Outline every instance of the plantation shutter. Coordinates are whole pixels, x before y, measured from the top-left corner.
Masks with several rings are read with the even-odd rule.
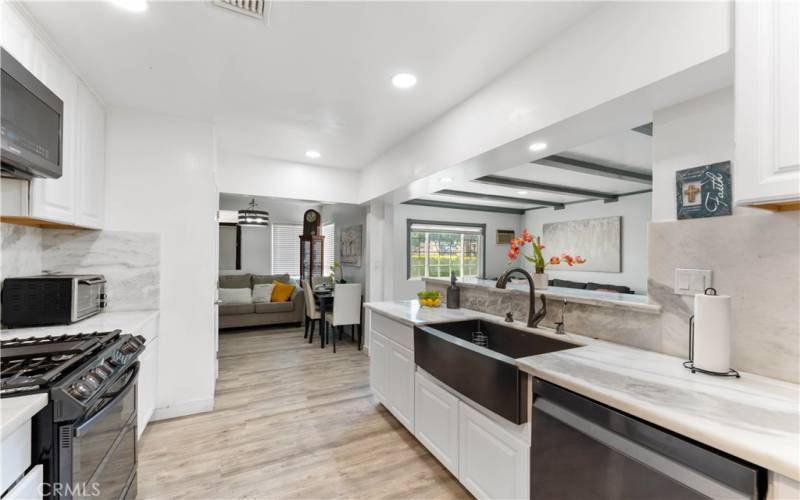
[[[288,274],[293,277],[298,277],[300,272],[300,240],[299,238],[302,234],[302,225],[298,224],[271,224],[272,238],[272,249],[271,253],[272,269],[272,274]]]

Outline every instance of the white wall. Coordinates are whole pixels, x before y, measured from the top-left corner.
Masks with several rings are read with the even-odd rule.
[[[110,108],[107,119],[106,178],[106,229],[155,232],[160,234],[161,287],[160,304],[159,365],[157,418],[169,417],[209,410],[213,407],[215,362],[214,300],[217,275],[217,225],[215,220],[218,196],[214,180],[215,156],[214,128],[208,124],[128,109]]]
[[[621,285],[630,287],[638,294],[646,294],[648,273],[647,256],[647,227],[650,220],[651,208],[651,192],[625,197],[614,203],[605,203],[601,200],[567,206],[564,210],[541,209],[528,211],[524,218],[524,225],[533,235],[542,235],[543,224],[602,217],[622,216],[622,272],[618,273],[580,271],[580,265],[574,270],[558,270],[560,267],[548,267],[547,272],[550,279],[556,278],[574,281]]]
[[[673,221],[677,219],[676,206],[676,190],[675,171],[720,162],[733,160],[734,148],[734,100],[733,89],[729,87],[656,112],[653,121],[653,195],[652,222]],[[757,210],[741,207],[734,207],[734,214],[755,213]]]
[[[448,222],[458,222],[486,224],[485,266],[487,278],[497,277],[506,269],[508,262],[507,256],[508,246],[495,244],[496,229],[511,229],[519,232],[522,219],[521,215],[438,208],[400,204],[393,206],[392,213],[393,221],[391,229],[388,233],[393,235],[391,240],[383,243],[389,254],[384,256],[384,286],[390,286],[392,296],[384,296],[383,300],[414,299],[416,293],[424,289],[424,283],[419,280],[407,280],[407,261],[408,245],[406,232],[408,219]]]
[[[605,5],[536,51],[508,72],[438,119],[413,134],[368,166],[361,179],[360,200],[368,200],[420,178],[461,163],[487,151],[538,131],[604,103],[728,53],[731,47],[731,5],[726,2],[619,2]]]
[[[217,178],[220,192],[310,200],[318,200],[326,202],[357,203],[359,171],[309,165],[242,154],[226,151],[220,151],[218,160],[219,170]]]

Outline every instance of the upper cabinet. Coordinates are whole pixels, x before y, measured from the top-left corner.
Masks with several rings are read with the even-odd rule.
[[[62,176],[57,179],[34,178],[30,183],[28,212],[8,214],[22,221],[27,219],[34,223],[69,225],[98,229],[102,227],[105,201],[105,111],[103,105],[70,68],[67,63],[48,46],[22,8],[3,1],[2,6],[2,29],[0,35],[2,46],[64,102],[62,130]]]
[[[737,1],[735,17],[735,137],[736,141],[734,191],[736,204],[780,210],[800,208],[800,3],[790,0],[776,0],[760,2]]]

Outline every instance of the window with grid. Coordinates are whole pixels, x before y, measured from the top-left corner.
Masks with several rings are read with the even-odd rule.
[[[325,238],[324,243],[324,253],[323,276],[331,276],[331,267],[335,260],[335,226],[332,222],[331,224],[322,225],[322,234]]]
[[[445,223],[414,221],[409,220],[407,237],[408,245],[408,265],[407,274],[410,279],[418,279],[426,277],[436,277],[449,278],[453,271],[458,278],[483,276],[483,243],[485,235],[485,225],[465,225],[453,223]]]
[[[299,238],[302,234],[302,225],[298,224],[271,224],[271,262],[272,274],[288,274],[294,278],[299,277],[300,271],[300,240]]]

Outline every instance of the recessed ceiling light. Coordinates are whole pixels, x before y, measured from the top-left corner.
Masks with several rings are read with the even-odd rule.
[[[440,182],[445,183],[449,183],[453,182],[453,178],[449,177],[442,177],[440,180]]]
[[[522,190],[521,190],[517,192],[518,195],[522,195],[523,196],[528,194],[528,191]]]
[[[393,76],[392,80],[392,84],[396,87],[402,89],[407,89],[415,86],[417,82],[417,78],[413,74],[407,73],[400,73]]]
[[[307,150],[305,154],[308,158],[312,158],[314,159],[319,158],[321,157],[321,153],[319,151],[313,150]]]
[[[543,142],[535,142],[537,143],[533,143],[529,146],[529,150],[535,152],[541,151],[546,149],[547,148],[547,144]]]
[[[109,0],[114,4],[121,8],[131,12],[143,12],[148,9],[148,5],[147,0]]]

